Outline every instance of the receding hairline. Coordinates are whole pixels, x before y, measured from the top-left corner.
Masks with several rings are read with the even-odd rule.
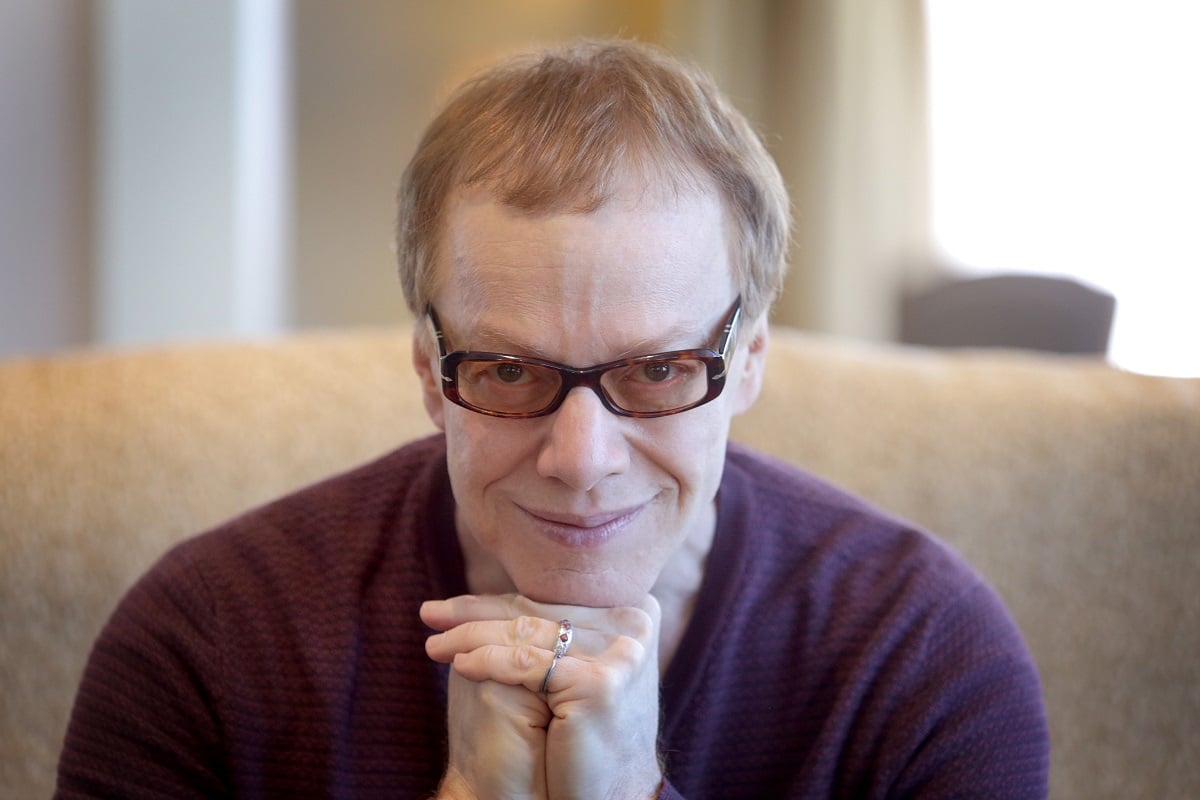
[[[651,191],[680,195],[714,184],[726,217],[735,223],[729,243],[734,272],[752,314],[767,309],[781,285],[789,224],[789,203],[777,169],[754,130],[703,70],[653,45],[619,40],[587,40],[510,57],[463,83],[431,123],[402,181],[398,239],[405,296],[415,311],[430,292],[434,251],[440,245],[446,196],[459,186],[488,185],[502,203],[530,212],[585,212],[603,207],[632,173]]]
[[[444,126],[461,125],[471,131],[454,159],[449,186],[487,183],[503,203],[527,210],[593,210],[605,204],[630,176],[642,178],[647,185],[685,192],[699,188],[713,172],[685,140],[687,116],[692,115],[696,124],[711,119],[705,109],[723,98],[706,73],[654,46],[622,40],[588,39],[511,57],[467,80],[451,97],[440,115]],[[575,123],[574,129],[563,135],[563,121]]]
[[[660,182],[640,182],[631,174],[615,185],[613,191],[596,207],[579,208],[567,203],[554,207],[531,209],[508,203],[488,183],[461,184],[452,188],[443,199],[438,232],[431,239],[431,254],[427,286],[430,299],[444,288],[450,274],[459,274],[454,267],[462,262],[450,263],[454,256],[446,251],[449,224],[464,204],[493,202],[516,215],[532,221],[563,215],[585,216],[600,213],[607,209],[647,212],[678,207],[689,201],[705,201],[715,203],[721,227],[721,237],[728,276],[732,285],[737,286],[735,239],[735,221],[727,200],[709,176],[698,173],[685,187],[678,181],[670,185]]]

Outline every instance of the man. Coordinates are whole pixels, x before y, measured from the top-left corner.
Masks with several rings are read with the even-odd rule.
[[[413,351],[427,410],[444,435],[409,445],[375,462],[244,516],[175,549],[131,591],[100,638],[83,682],[60,766],[59,796],[501,798],[1044,797],[1048,743],[1037,678],[1018,633],[996,598],[965,565],[929,538],[811,477],[726,442],[731,418],[755,402],[768,344],[767,312],[783,278],[788,203],[776,168],[747,124],[702,76],[648,47],[625,42],[584,43],[503,63],[465,86],[430,127],[402,181],[398,234],[403,291],[419,323]]]

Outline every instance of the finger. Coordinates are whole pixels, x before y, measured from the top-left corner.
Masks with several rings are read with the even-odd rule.
[[[637,606],[641,610],[648,616],[653,628],[657,630],[661,623],[661,607],[656,597],[651,594],[647,594]]]
[[[539,618],[522,616],[509,621],[468,622],[444,632],[432,635],[426,641],[426,652],[434,661],[449,663],[455,655],[485,646],[533,647],[543,649],[548,653],[571,654],[583,658],[596,658],[608,650],[618,636],[575,628],[566,620],[553,622]]]
[[[629,716],[628,705],[632,702],[636,705],[655,706],[658,682],[655,655],[633,639],[622,637],[616,647],[603,659],[591,661],[566,656],[555,659],[552,653],[536,648],[512,648],[488,646],[456,655],[453,661],[453,674],[476,685],[491,685],[522,689],[545,702],[554,717],[564,719],[578,713],[598,719]]]
[[[507,647],[485,646],[454,656],[453,663],[454,671],[467,680],[475,682],[492,682],[510,686],[520,686],[535,694],[555,694],[577,686],[584,682],[594,682],[596,674],[604,671],[594,663],[568,656],[558,657],[543,649],[531,647]]]
[[[465,614],[464,610],[475,605],[476,595],[461,595],[443,600],[431,600],[423,602],[420,609],[420,618],[428,626],[439,631],[443,631],[473,619]],[[501,619],[506,618],[507,614],[494,614],[490,617],[475,617],[475,619]]]
[[[433,629],[443,631],[455,626],[474,621],[499,620],[512,619],[519,616],[534,616],[555,620],[570,616],[568,612],[578,612],[579,608],[568,606],[554,606],[539,604],[515,594],[499,595],[462,595],[442,600],[434,600],[423,602],[420,613],[422,620]]]
[[[518,594],[503,595],[463,595],[443,600],[426,601],[421,608],[421,619],[430,627],[439,631],[446,631],[464,623],[491,620],[507,620],[522,616],[538,617],[555,623],[562,619],[570,619],[576,630],[588,629],[645,640],[658,629],[661,614],[657,600],[649,594],[635,607],[596,608],[536,603]]]
[[[553,700],[568,701],[588,697],[591,705],[602,708],[614,705],[632,678],[653,654],[639,642],[627,637],[618,637],[601,659],[584,659],[571,656],[556,657],[547,650],[529,646],[511,647],[488,645],[456,654],[452,659],[454,671],[473,683],[489,681],[510,686],[520,686]]]
[[[467,680],[475,682],[490,681],[509,686],[523,686],[531,691],[538,691],[545,674],[555,660],[553,653],[541,648],[526,646],[511,647],[486,645],[466,652],[457,653],[452,660],[454,671]]]
[[[434,660],[448,662],[456,653],[469,651],[485,645],[522,646],[545,647],[553,652],[561,623],[528,616],[520,616],[510,620],[467,622],[456,626],[444,632],[432,635],[426,641],[426,651]]]

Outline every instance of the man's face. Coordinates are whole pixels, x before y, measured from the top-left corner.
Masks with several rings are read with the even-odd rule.
[[[708,404],[676,415],[652,419],[623,418],[606,410],[592,389],[575,388],[555,413],[532,419],[496,419],[455,405],[442,397],[435,354],[418,348],[417,363],[431,417],[446,433],[458,531],[467,560],[470,589],[476,592],[516,591],[538,601],[597,606],[632,605],[650,591],[663,571],[703,557],[715,526],[714,497],[720,480],[730,418],[754,401],[763,357],[763,321],[747,320],[723,395]],[[662,199],[640,191],[616,197],[594,213],[529,215],[498,203],[482,191],[459,191],[450,198],[434,303],[450,350],[478,350],[537,357],[577,367],[663,351],[714,346],[735,296],[724,215],[716,194],[702,193]]]

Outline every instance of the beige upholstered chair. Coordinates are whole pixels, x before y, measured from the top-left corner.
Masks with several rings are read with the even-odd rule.
[[[735,436],[833,479],[936,531],[966,555],[1003,593],[1030,644],[1043,676],[1054,744],[1052,794],[1056,798],[1200,798],[1200,385],[1200,381],[1153,379],[1118,372],[1096,361],[1000,352],[947,352],[847,344],[776,329],[765,393],[755,410],[736,422]],[[246,508],[431,430],[418,398],[403,331],[353,332],[292,337],[278,342],[180,346],[135,352],[89,352],[0,364],[0,798],[48,797],[67,715],[92,640],[125,587],[171,543]]]

